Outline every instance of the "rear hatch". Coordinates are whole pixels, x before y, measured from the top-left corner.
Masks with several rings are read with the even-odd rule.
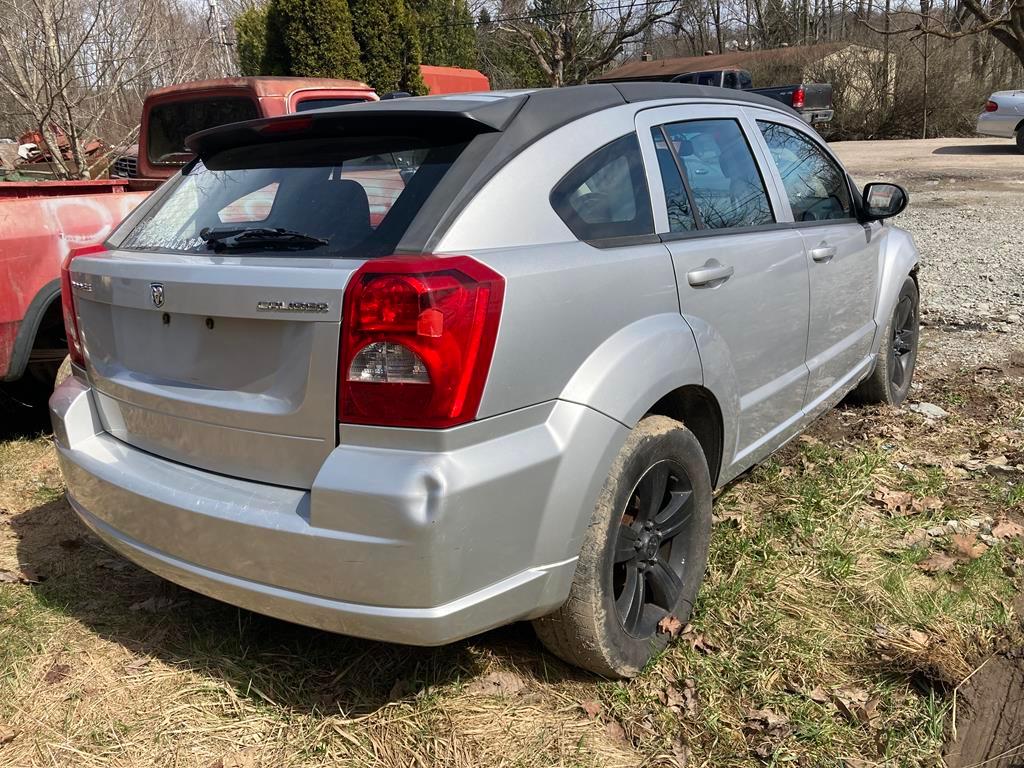
[[[270,129],[274,139],[239,144],[216,137],[194,166],[158,192],[153,204],[125,222],[108,243],[109,252],[75,258],[70,271],[87,369],[105,431],[147,452],[214,472],[287,486],[309,488],[336,439],[337,366],[343,291],[350,274],[368,258],[393,253],[430,202],[443,179],[481,127],[435,135],[370,133],[326,136],[291,118],[257,123],[284,127]]]

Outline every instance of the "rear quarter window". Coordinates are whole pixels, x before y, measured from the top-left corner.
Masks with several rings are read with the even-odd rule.
[[[173,102],[153,105],[148,116],[147,153],[150,163],[167,164],[179,163],[192,156],[185,146],[185,139],[191,134],[216,126],[254,119],[260,116],[255,101],[248,97],[221,97],[214,99],[204,99]]]
[[[555,187],[550,196],[551,206],[579,240],[588,241],[649,235],[654,231],[652,208],[638,140],[634,132],[605,145],[576,165]]]

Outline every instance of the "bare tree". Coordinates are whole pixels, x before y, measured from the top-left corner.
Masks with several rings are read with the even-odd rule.
[[[205,71],[205,60],[211,58],[209,34],[204,32],[171,0],[0,0],[0,81],[0,87],[19,112],[23,121],[42,135],[51,153],[54,172],[65,178],[91,176],[86,145],[110,127],[116,113],[124,110],[126,95]],[[134,124],[125,125],[119,139],[136,128]],[[69,158],[60,150],[63,142]]]
[[[644,0],[629,0],[604,6],[594,0],[535,0],[528,13],[517,17],[497,18],[496,28],[513,33],[516,40],[531,53],[554,87],[585,82],[588,77],[602,69],[620,55],[625,45],[637,42],[651,26],[673,13],[675,3],[653,4]]]

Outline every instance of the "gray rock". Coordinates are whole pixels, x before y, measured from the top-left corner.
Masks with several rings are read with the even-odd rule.
[[[919,403],[914,403],[910,405],[910,410],[923,416],[930,421],[934,421],[943,419],[949,416],[948,412],[935,404],[924,402]]]

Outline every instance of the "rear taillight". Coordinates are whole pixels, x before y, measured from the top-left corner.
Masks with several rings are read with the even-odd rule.
[[[468,256],[390,256],[367,262],[354,273],[345,292],[339,370],[339,421],[351,423],[443,429],[475,419],[495,344],[504,293],[504,278]]]
[[[805,91],[803,87],[799,87],[794,90],[791,104],[794,109],[802,109],[805,105]]]
[[[988,100],[985,106],[985,112],[994,112],[999,109],[999,105],[994,101]]]
[[[73,363],[81,367],[85,366],[84,353],[72,287],[71,269],[73,260],[80,256],[103,254],[106,250],[102,245],[92,245],[84,247],[72,249],[64,260],[61,269],[61,300],[62,312],[70,357]]]

